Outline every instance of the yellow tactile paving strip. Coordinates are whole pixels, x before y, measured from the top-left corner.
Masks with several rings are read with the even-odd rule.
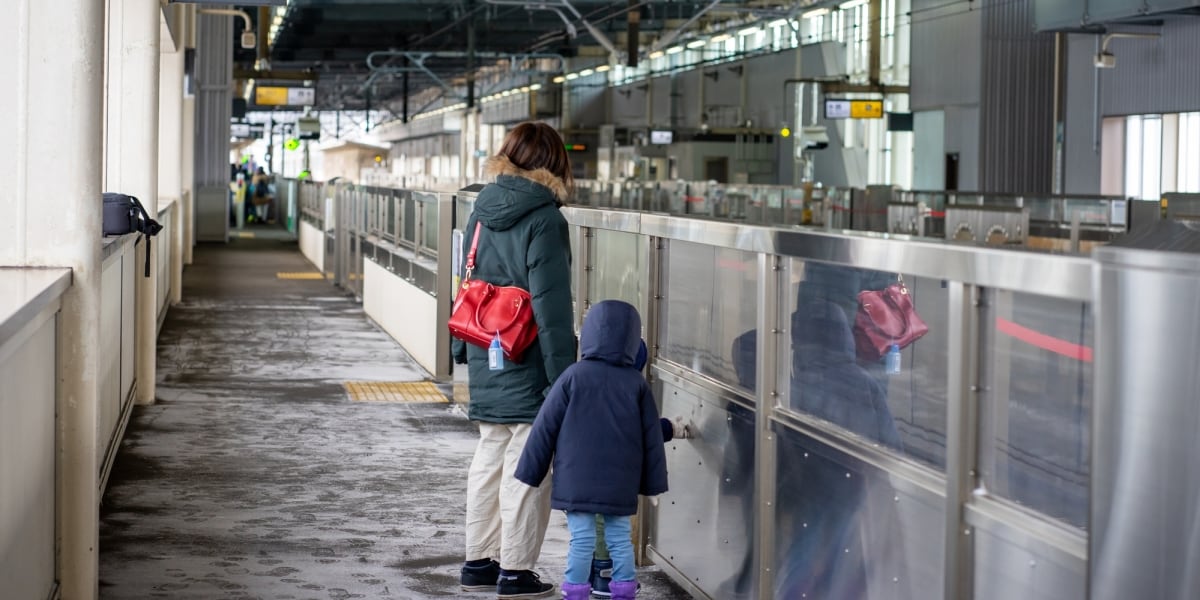
[[[281,280],[321,280],[325,279],[324,275],[319,272],[278,272],[276,276]]]
[[[441,393],[433,383],[425,381],[419,382],[375,382],[357,381],[342,383],[353,402],[397,403],[448,403],[447,397]]]
[[[235,237],[243,239],[256,239],[256,232],[239,231],[234,233]]]

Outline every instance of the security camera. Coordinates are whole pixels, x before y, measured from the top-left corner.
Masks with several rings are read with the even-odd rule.
[[[244,31],[241,36],[241,46],[245,49],[252,49],[256,47],[257,39],[256,34],[251,31]]]
[[[1100,52],[1094,56],[1094,66],[1097,68],[1114,68],[1116,64],[1116,57],[1112,53],[1106,52]]]
[[[824,126],[807,126],[802,128],[800,135],[798,137],[797,151],[821,150],[827,148],[829,144],[829,138],[827,130]]]

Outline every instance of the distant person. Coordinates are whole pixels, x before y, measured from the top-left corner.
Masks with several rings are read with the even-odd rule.
[[[252,202],[255,209],[254,216],[256,221],[264,223],[267,222],[269,215],[269,210],[272,199],[270,191],[270,178],[265,173],[263,167],[258,167],[256,172],[252,180]]]
[[[529,291],[539,334],[519,364],[505,360],[500,370],[490,370],[487,349],[454,340],[455,362],[468,365],[470,402],[467,416],[480,427],[480,440],[468,472],[465,533],[465,563],[461,571],[460,587],[468,591],[495,590],[499,598],[537,598],[553,595],[554,586],[543,582],[533,570],[539,556],[550,513],[550,486],[530,487],[513,478],[516,464],[551,385],[575,361],[576,351],[571,293],[569,225],[559,210],[573,186],[570,162],[561,137],[552,127],[539,123],[522,123],[508,134],[498,154],[487,161],[484,171],[497,179],[481,191],[466,225],[462,255],[466,259],[477,223],[482,225],[473,277],[495,285],[520,287]]]
[[[640,344],[641,321],[636,309],[625,301],[605,300],[589,309],[581,335],[582,360],[568,368],[554,385],[534,425],[516,471],[516,478],[533,487],[542,486],[553,463],[552,507],[566,511],[571,537],[563,591],[565,600],[585,600],[591,594],[592,563],[596,540],[596,514],[603,515],[606,545],[613,564],[609,590],[614,600],[634,600],[637,587],[630,517],[637,513],[638,495],[652,496],[667,492],[667,473],[663,434],[670,424],[663,428],[649,384],[635,366]]]

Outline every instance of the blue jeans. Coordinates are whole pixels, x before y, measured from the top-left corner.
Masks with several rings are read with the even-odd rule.
[[[592,560],[596,541],[596,524],[595,513],[567,512],[568,527],[571,535],[565,577],[566,582],[574,584],[584,584],[590,581]],[[631,521],[629,516],[603,515],[605,527],[605,540],[613,565],[613,581],[634,581],[636,574],[633,547],[631,537]]]

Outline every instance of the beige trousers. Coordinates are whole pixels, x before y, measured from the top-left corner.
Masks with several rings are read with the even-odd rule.
[[[549,477],[536,489],[515,479],[514,474],[532,426],[528,424],[497,424],[480,422],[480,438],[468,474],[465,541],[466,561],[495,558],[505,570],[532,570],[538,559],[550,516],[551,483]]]

